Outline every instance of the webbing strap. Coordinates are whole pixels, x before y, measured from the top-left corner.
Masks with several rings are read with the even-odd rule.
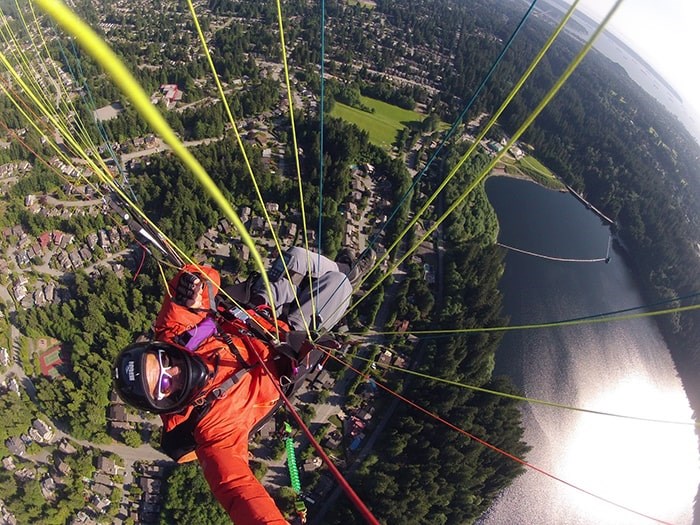
[[[229,390],[240,381],[242,377],[253,369],[257,365],[254,365],[247,368],[242,368],[224,381],[217,387],[208,392],[206,395],[194,401],[195,408],[200,411],[207,408],[215,401],[224,397]]]

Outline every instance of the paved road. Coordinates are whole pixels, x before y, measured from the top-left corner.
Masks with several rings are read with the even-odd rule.
[[[83,200],[64,200],[58,199],[49,195],[45,195],[41,197],[44,198],[48,204],[58,207],[58,206],[67,207],[82,207],[101,206],[104,202],[102,198],[97,199]]]
[[[152,148],[124,154],[121,157],[121,162],[123,166],[128,161],[137,158],[153,155],[154,154],[172,149],[159,138],[155,138],[156,145]],[[207,144],[223,140],[225,136],[210,138],[194,141],[189,141],[182,143],[188,148],[203,144]]]
[[[395,397],[390,405],[380,414],[375,415],[374,425],[379,418],[379,424],[373,428],[371,433],[363,444],[361,449],[343,475],[348,479],[359,468],[366,457],[372,451],[377,439],[381,436],[384,429],[392,417],[401,400]],[[400,283],[406,273],[396,269],[393,274],[395,278],[394,282],[389,288],[374,323],[373,330],[383,331],[384,327],[393,307]],[[322,525],[325,521],[325,516],[343,493],[343,488],[337,484],[333,491],[326,497],[318,511],[309,521],[309,525]],[[352,363],[355,368],[362,369],[364,362]],[[342,392],[346,391],[344,386]]]

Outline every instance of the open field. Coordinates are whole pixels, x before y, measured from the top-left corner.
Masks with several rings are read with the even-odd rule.
[[[425,116],[413,111],[402,109],[398,107],[378,100],[365,97],[361,97],[362,104],[373,109],[374,113],[364,111],[336,102],[331,115],[355,124],[362,129],[368,132],[372,143],[381,147],[390,148],[396,139],[398,131],[404,127],[410,122],[421,122]]]
[[[564,186],[554,175],[549,169],[532,156],[527,156],[518,161],[517,164],[518,168],[527,175],[537,182],[548,187],[560,188],[564,188]]]

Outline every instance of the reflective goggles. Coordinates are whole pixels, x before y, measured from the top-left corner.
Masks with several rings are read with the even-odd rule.
[[[157,354],[160,370],[157,386],[157,395],[156,399],[159,401],[162,400],[172,393],[173,381],[173,376],[167,372],[173,367],[170,363],[170,358],[166,352],[162,349],[158,349]]]

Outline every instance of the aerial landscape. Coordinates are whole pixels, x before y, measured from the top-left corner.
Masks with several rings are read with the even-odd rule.
[[[278,513],[292,524],[576,524],[700,523],[700,233],[700,144],[679,114],[685,101],[642,57],[593,19],[560,0],[360,0],[261,2],[229,0],[26,2],[0,0],[0,411],[0,524],[190,524],[259,523]],[[295,246],[325,255],[350,291],[330,314],[319,301],[303,327],[271,297],[276,279],[291,283],[297,304],[323,281],[308,258],[308,283],[296,281],[289,255]],[[253,377],[275,384],[275,404],[254,421],[244,413],[243,448],[215,448],[211,420]],[[193,386],[202,349],[220,340],[236,373],[205,396]],[[141,344],[146,407],[135,402],[120,381],[133,372],[121,359]],[[226,465],[234,456],[264,493],[246,511]],[[172,383],[182,393],[182,368],[165,343],[185,352],[191,396],[171,410],[158,410]],[[188,428],[194,461],[175,462],[171,444],[184,445],[177,428]],[[200,374],[210,385],[228,362],[216,355]],[[162,325],[179,308],[197,322]],[[250,338],[263,341],[271,359],[259,356]],[[280,330],[305,334],[299,347]],[[272,275],[282,259],[286,277]],[[147,355],[158,371],[151,382]]]

